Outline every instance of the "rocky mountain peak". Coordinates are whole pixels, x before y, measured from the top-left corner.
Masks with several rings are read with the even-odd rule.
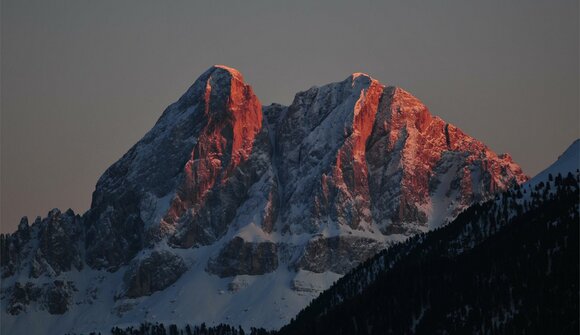
[[[177,101],[167,108],[151,130],[101,176],[94,191],[91,207],[83,216],[54,210],[29,226],[24,219],[19,231],[1,240],[3,275],[17,296],[23,290],[19,278],[66,278],[70,271],[87,271],[91,284],[83,283],[76,294],[72,286],[55,285],[63,294],[63,314],[75,298],[84,315],[92,315],[92,310],[110,310],[114,318],[143,318],[141,306],[154,310],[173,303],[175,292],[193,292],[186,301],[174,305],[178,315],[195,315],[195,319],[222,322],[227,315],[239,315],[242,324],[256,317],[256,326],[275,326],[296,312],[330,283],[381,249],[417,233],[442,226],[473,203],[493,197],[496,192],[528,179],[508,156],[498,156],[483,143],[463,133],[460,129],[432,115],[421,101],[401,88],[386,86],[366,74],[354,73],[344,80],[299,92],[290,106],[275,104],[263,107],[238,70],[218,64],[205,71]],[[269,307],[269,313],[247,311],[249,299]],[[207,300],[219,301],[224,310],[204,310]],[[295,303],[276,310],[279,297]],[[10,313],[24,313],[24,308],[13,308]],[[54,289],[31,286],[28,291]],[[149,294],[160,300],[150,304]]]
[[[162,221],[162,228],[170,231],[185,220],[189,223],[195,216],[199,215],[195,209],[202,205],[210,196],[209,192],[217,185],[225,185],[229,179],[234,173],[251,155],[256,138],[262,129],[262,107],[251,87],[243,82],[243,77],[237,70],[220,65],[212,67],[206,80],[206,85],[203,99],[204,103],[203,110],[208,122],[200,131],[190,158],[184,165],[182,178],[167,214]],[[189,246],[199,242],[200,237],[195,237],[190,233],[185,244]]]
[[[205,71],[183,95],[179,100],[168,107],[152,129],[125,155],[105,172],[98,182],[87,218],[90,259],[100,266],[111,265],[115,267],[127,262],[145,245],[175,232],[181,226],[191,227],[190,222],[201,215],[195,208],[203,207],[214,187],[224,186],[241,165],[246,162],[253,151],[257,135],[262,131],[262,107],[252,88],[243,81],[243,77],[237,70],[221,65],[216,65]],[[105,252],[109,247],[100,244],[120,244],[120,250]],[[189,246],[203,238],[188,237],[188,242],[179,242]]]
[[[233,79],[237,80],[243,83],[244,81],[243,75],[238,70],[234,68],[229,66],[216,64],[209,69],[216,71],[216,72],[227,72],[232,78]]]
[[[352,84],[351,84],[353,88],[358,89],[364,89],[368,87],[372,82],[378,82],[378,81],[372,78],[372,77],[365,73],[356,72],[352,74],[345,80],[347,81],[351,81]]]

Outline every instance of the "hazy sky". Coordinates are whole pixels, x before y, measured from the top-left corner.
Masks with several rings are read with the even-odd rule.
[[[398,85],[414,94],[439,116],[489,145],[495,152],[509,152],[530,176],[552,162],[579,134],[579,9],[577,0],[475,1],[348,1],[233,1],[56,1],[1,0],[1,170],[0,231],[13,231],[21,216],[45,215],[53,207],[84,212],[90,206],[90,197],[99,176],[150,129],[166,106],[177,99],[211,64],[225,64],[239,69],[263,102],[291,103],[294,93],[310,87],[344,79],[353,72],[366,72],[385,84]]]

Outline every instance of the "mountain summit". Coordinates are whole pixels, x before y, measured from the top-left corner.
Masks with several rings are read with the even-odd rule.
[[[217,64],[201,75],[179,100],[168,107],[152,129],[99,178],[90,209],[82,215],[54,210],[31,225],[24,218],[17,232],[2,239],[2,271],[3,331],[34,333],[36,327],[49,327],[52,332],[85,331],[149,318],[231,323],[272,328],[284,324],[321,291],[353,267],[396,241],[443,225],[471,204],[491,198],[495,193],[528,179],[508,155],[498,155],[454,126],[434,116],[417,98],[400,88],[384,85],[367,75],[356,73],[344,80],[297,93],[291,106],[263,106],[237,70]],[[32,320],[49,320],[37,326]]]

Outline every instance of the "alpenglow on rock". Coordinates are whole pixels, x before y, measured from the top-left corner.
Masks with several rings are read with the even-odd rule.
[[[2,301],[14,301],[14,294],[42,289],[42,283],[59,280],[75,289],[66,289],[67,308],[55,311],[83,315],[52,325],[57,332],[92,330],[91,323],[131,322],[155,314],[160,318],[229,323],[272,328],[284,324],[322,290],[350,269],[395,241],[445,224],[470,204],[492,197],[496,192],[528,179],[507,154],[498,155],[454,126],[436,117],[417,99],[401,88],[386,86],[365,74],[355,73],[344,80],[297,93],[290,107],[277,104],[263,107],[238,70],[216,64],[199,77],[180,99],[165,110],[153,128],[99,178],[90,208],[83,216],[55,211],[31,225],[24,219],[16,233],[2,237]],[[11,306],[1,330],[35,332],[22,316],[46,311],[32,306],[34,298],[23,308]],[[92,316],[96,311],[111,310],[111,316]],[[173,273],[166,276],[156,264]],[[251,309],[257,304],[267,309]],[[212,309],[205,305],[211,299]],[[59,248],[46,248],[48,243]]]

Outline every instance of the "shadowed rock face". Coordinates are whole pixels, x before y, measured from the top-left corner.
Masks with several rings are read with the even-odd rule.
[[[68,311],[69,307],[71,304],[72,294],[75,289],[72,282],[65,283],[65,282],[56,280],[50,285],[45,289],[44,296],[44,304],[50,314],[56,314],[58,315],[63,314]]]
[[[130,298],[135,298],[143,296],[150,295],[155,292],[165,289],[175,282],[187,269],[187,268],[182,258],[168,251],[154,251],[143,259],[137,259],[133,261],[124,276],[124,281],[125,289],[124,296]]]
[[[39,308],[46,311],[51,314],[61,315],[67,312],[72,303],[72,296],[77,290],[73,282],[70,281],[66,282],[59,280],[54,280],[53,282],[42,284],[36,284],[29,282],[24,284],[17,282],[7,290],[8,296],[6,309],[9,314],[16,315],[27,311],[29,305],[37,303]]]
[[[80,221],[79,217],[75,215],[72,210],[62,213],[56,209],[51,211],[45,221],[46,223],[39,232],[40,240],[39,248],[37,249],[31,269],[31,276],[38,277],[47,271],[57,274],[68,271],[74,268],[78,270],[82,270],[83,264],[81,253],[81,248],[78,243],[82,237]]]
[[[19,272],[23,272],[35,279],[45,274],[52,277],[71,270],[81,270],[84,264],[82,253],[83,230],[81,217],[77,215],[70,209],[64,213],[57,209],[52,209],[45,219],[38,217],[30,227],[27,218],[23,217],[16,232],[11,235],[2,237],[1,244],[1,258],[3,270],[2,276],[7,277]]]
[[[207,267],[207,271],[222,277],[227,277],[239,275],[260,275],[274,271],[278,266],[278,249],[276,244],[271,242],[245,242],[241,237],[235,237],[223,248],[218,256],[210,260]]]
[[[310,240],[306,246],[302,255],[293,266],[296,270],[301,269],[317,273],[321,273],[327,271],[331,271],[340,274],[344,274],[352,269],[384,248],[384,245],[370,238],[366,238],[343,236],[338,236],[329,238],[321,238]]]

